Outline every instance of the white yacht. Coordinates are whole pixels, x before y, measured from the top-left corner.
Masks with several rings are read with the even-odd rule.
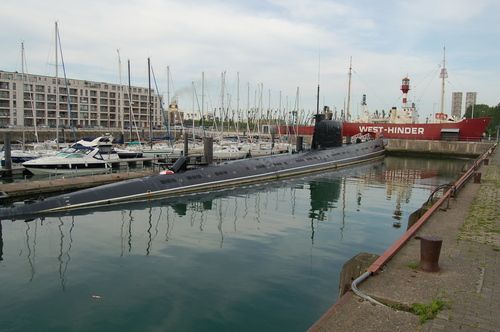
[[[38,158],[42,155],[41,154],[34,151],[15,150],[11,150],[11,157],[12,165],[15,166],[19,166],[24,162]],[[4,168],[5,166],[5,155],[4,157],[5,152],[4,151],[0,151],[0,168]]]
[[[24,162],[22,165],[32,173],[37,174],[92,174],[105,173],[111,170],[111,166],[103,157],[97,147],[89,147],[79,144],[75,144],[70,147],[63,150],[53,156],[43,157]]]
[[[76,143],[88,147],[94,147],[98,148],[100,152],[102,157],[106,160],[114,161],[119,159],[140,158],[143,156],[142,146],[127,147],[125,148],[117,148],[113,146],[113,138],[109,133],[91,140],[84,139],[80,140]]]

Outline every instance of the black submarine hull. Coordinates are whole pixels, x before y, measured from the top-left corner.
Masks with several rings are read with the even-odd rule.
[[[244,185],[252,183],[272,181],[278,179],[324,171],[371,160],[378,158],[384,154],[384,144],[381,138],[371,141],[334,148],[313,150],[299,153],[247,159],[235,161],[174,174],[156,175],[109,184],[51,197],[47,199],[16,204],[12,207],[0,209],[0,220],[29,218],[48,214],[115,204],[119,204],[130,201],[145,200],[183,195],[198,192],[204,192]]]

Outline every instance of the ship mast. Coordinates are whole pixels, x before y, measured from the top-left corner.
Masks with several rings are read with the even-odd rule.
[[[350,111],[351,87],[352,69],[352,57],[351,55],[350,60],[349,70],[348,77],[349,77],[348,84],[347,106],[346,111],[346,118],[345,120],[349,121],[350,119]]]
[[[444,105],[445,85],[445,79],[448,78],[448,75],[445,62],[445,47],[443,47],[443,66],[440,73],[440,78],[442,79],[441,90],[441,96],[440,109],[440,113],[444,113]]]

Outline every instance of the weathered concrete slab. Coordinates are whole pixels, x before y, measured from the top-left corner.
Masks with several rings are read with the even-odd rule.
[[[142,170],[144,171],[127,172],[73,177],[60,178],[49,180],[31,181],[27,181],[5,184],[0,184],[0,191],[8,195],[9,198],[25,197],[29,196],[54,193],[93,187],[99,185],[135,178],[147,176],[153,174],[153,170]]]
[[[406,154],[410,153],[417,154],[447,155],[454,156],[478,156],[484,153],[492,146],[493,142],[476,142],[454,141],[444,141],[422,140],[389,139],[388,139],[387,140],[386,150],[390,154],[398,154],[402,153]]]

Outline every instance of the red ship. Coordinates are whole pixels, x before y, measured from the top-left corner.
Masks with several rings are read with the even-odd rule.
[[[360,133],[378,133],[382,134],[384,138],[411,139],[428,140],[450,139],[470,141],[479,141],[483,136],[483,134],[491,119],[489,118],[477,118],[473,119],[465,119],[453,122],[432,123],[420,124],[374,123],[366,123],[344,122],[343,127],[343,136],[354,136]]]
[[[402,81],[401,90],[403,93],[403,104],[401,110],[394,107],[390,110],[388,116],[377,114],[370,114],[366,109],[366,96],[363,96],[362,109],[362,114],[360,118],[355,121],[343,121],[343,136],[348,137],[355,137],[370,133],[383,136],[384,138],[397,139],[438,140],[480,141],[483,136],[486,128],[489,124],[491,119],[486,117],[482,118],[464,119],[457,120],[450,117],[442,111],[435,114],[435,118],[426,123],[418,123],[418,114],[413,103],[410,105],[407,104],[407,94],[410,89],[409,78],[405,77]],[[312,135],[315,126],[298,126],[280,127],[281,133],[286,132],[291,134],[306,135]],[[446,70],[444,67],[441,73],[442,78],[447,77]],[[348,117],[349,119],[349,110],[347,110]]]
[[[416,123],[396,123],[371,121],[349,122],[343,122],[343,136],[348,137],[370,133],[381,135],[385,138],[394,139],[438,140],[445,139],[449,140],[472,141],[479,141],[483,137],[486,127],[489,125],[491,118],[483,117],[484,118],[463,119],[459,121],[445,121],[433,123],[426,123],[422,124]],[[301,125],[297,126],[282,126],[280,129],[281,133],[285,133],[301,135],[312,135],[314,131],[314,126],[308,126]]]
[[[348,121],[343,121],[343,136],[348,137],[355,137],[370,133],[381,135],[386,138],[399,139],[438,140],[450,140],[479,141],[483,137],[486,127],[489,125],[491,118],[456,119],[448,116],[444,111],[444,96],[445,80],[448,76],[446,67],[445,54],[443,52],[443,62],[440,74],[441,81],[441,107],[440,112],[435,114],[435,118],[422,123],[418,123],[418,115],[414,103],[407,104],[407,95],[410,89],[410,79],[406,77],[402,79],[401,90],[403,94],[402,99],[402,105],[401,109],[393,107],[387,116],[383,113],[370,114],[367,110],[366,105],[366,96],[363,94],[362,109],[362,114],[356,121],[350,121],[350,115],[349,111],[352,61],[349,70],[349,84],[346,113]],[[305,135],[312,135],[315,126],[299,126],[280,127],[280,131],[292,134]]]

